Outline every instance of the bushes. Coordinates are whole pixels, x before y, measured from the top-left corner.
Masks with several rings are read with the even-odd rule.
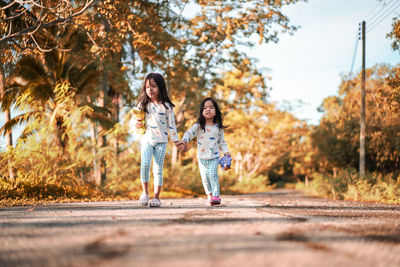
[[[254,174],[255,175],[245,175],[242,179],[241,181],[238,181],[232,185],[231,190],[236,193],[249,193],[264,192],[272,189],[272,186],[268,186],[269,182],[268,178],[262,175],[258,175]]]
[[[197,165],[193,166],[193,162],[184,166],[177,168],[173,168],[170,172],[169,168],[164,168],[164,174],[166,174],[165,185],[164,187],[166,191],[171,191],[184,194],[183,195],[203,196],[205,195],[199,170]],[[250,176],[246,174],[240,182],[233,169],[226,171],[218,169],[219,176],[220,188],[221,194],[227,194],[250,193],[265,191],[272,188],[268,186],[269,181],[267,177],[259,175],[260,176],[254,175]]]
[[[314,195],[335,199],[382,202],[395,203],[400,203],[400,179],[399,174],[394,173],[385,175],[378,173],[367,173],[365,178],[360,177],[356,169],[346,169],[338,172],[337,176],[335,178],[333,175],[316,173],[313,175],[312,180],[309,184],[309,187],[304,187],[302,184],[297,187],[303,189],[307,192]]]
[[[96,186],[91,182],[92,158],[89,153],[85,154],[82,147],[73,152],[61,154],[54,149],[49,141],[36,139],[36,142],[27,142],[10,151],[0,153],[0,205],[29,204],[41,202],[68,201],[84,201],[104,199],[137,199],[142,191],[140,179],[140,152],[136,149],[120,154],[117,160],[107,159],[108,163],[106,184],[101,188]],[[172,168],[167,157],[164,168],[164,183],[162,197],[204,196],[204,191],[197,163],[187,162],[182,166]],[[233,170],[223,171],[219,168],[220,188],[222,194],[249,193],[263,191],[270,189],[267,185],[269,182],[267,177],[254,175],[250,176],[244,174],[241,182]],[[9,166],[14,168],[16,178],[11,181],[7,176]],[[153,192],[153,177],[150,181],[150,192]]]

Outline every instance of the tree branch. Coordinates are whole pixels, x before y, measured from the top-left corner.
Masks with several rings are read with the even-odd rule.
[[[95,0],[87,0],[84,6],[77,12],[67,17],[54,19],[54,20],[47,23],[42,22],[47,16],[45,15],[39,20],[36,21],[35,25],[29,27],[20,31],[5,36],[0,39],[0,44],[22,36],[28,34],[28,35],[32,34],[38,30],[44,28],[46,28],[50,26],[62,23],[65,23],[72,20],[74,18],[81,15],[88,9],[93,6],[92,5],[94,1]],[[13,3],[23,4],[27,4],[33,1],[14,1]],[[39,6],[45,9],[54,9],[52,8],[47,8],[43,7],[38,4],[35,3],[35,5]],[[62,12],[58,12],[55,14],[59,14]],[[13,5],[8,5],[11,6]]]

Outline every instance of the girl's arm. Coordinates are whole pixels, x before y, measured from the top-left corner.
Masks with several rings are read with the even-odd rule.
[[[198,123],[195,123],[190,129],[186,131],[182,139],[182,141],[186,142],[187,143],[191,141],[194,137],[196,137],[199,127],[200,127]]]
[[[143,126],[143,119],[139,119],[139,120],[134,116],[133,115],[129,122],[129,127],[131,132],[134,132],[139,128]]]
[[[173,107],[170,105],[168,105],[168,110],[166,110],[167,116],[167,122],[168,132],[170,136],[171,139],[174,143],[179,142],[179,139],[176,128],[174,112],[173,111]]]
[[[222,151],[224,155],[229,155],[230,157],[230,153],[226,142],[224,138],[224,130],[222,129],[220,129],[218,134],[219,136],[218,142],[220,150],[222,150]]]

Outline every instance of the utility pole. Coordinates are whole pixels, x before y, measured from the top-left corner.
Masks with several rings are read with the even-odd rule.
[[[361,93],[361,106],[360,127],[360,154],[359,173],[361,177],[365,177],[365,168],[366,170],[365,161],[365,78],[366,80],[365,73],[365,35],[366,23],[367,22],[363,21],[361,26],[362,40],[362,72]]]

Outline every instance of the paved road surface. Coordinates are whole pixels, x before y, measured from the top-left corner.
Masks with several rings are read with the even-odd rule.
[[[304,196],[299,191],[281,190],[259,194],[235,196],[222,196],[223,205],[219,207],[204,207],[204,199],[198,198],[176,199],[164,199],[162,208],[139,207],[135,201],[52,204],[29,207],[10,207],[0,208],[0,266],[179,266],[252,266],[386,266],[400,266],[400,205],[393,205],[340,201],[332,201]]]

